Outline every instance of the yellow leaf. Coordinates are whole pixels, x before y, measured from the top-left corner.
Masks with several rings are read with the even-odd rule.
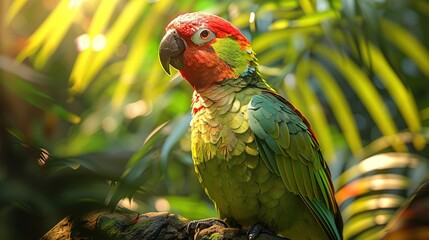
[[[415,62],[424,75],[429,76],[429,69],[428,65],[429,53],[428,49],[415,37],[408,31],[402,27],[384,18],[380,23],[384,34],[386,35],[386,39],[391,42]]]
[[[141,25],[140,25],[131,47],[129,54],[127,58],[118,84],[113,95],[112,102],[114,108],[118,110],[122,103],[128,91],[134,81],[136,76],[144,61],[147,60],[147,56],[149,51],[150,41],[155,35],[155,32],[159,30],[159,25],[153,24],[152,19],[161,19],[161,15],[172,5],[171,0],[164,0],[152,5],[151,11],[149,11]]]
[[[398,132],[393,120],[380,95],[368,77],[360,70],[358,66],[354,63],[345,55],[341,55],[337,52],[322,45],[317,45],[314,49],[316,53],[317,53],[333,63],[348,82],[354,90],[363,103],[379,129],[385,136],[394,135]],[[406,146],[398,141],[398,143],[394,143],[393,146],[397,151],[406,151]]]
[[[128,1],[126,5],[122,10],[121,13],[112,26],[106,34],[106,47],[95,55],[90,63],[86,68],[86,72],[76,72],[76,76],[74,74],[70,80],[73,84],[71,88],[70,87],[70,92],[75,93],[81,92],[85,89],[95,76],[118,48],[121,43],[126,36],[130,31],[131,28],[134,27],[135,23],[142,13],[148,1],[134,0],[132,1]],[[82,66],[76,66],[75,64],[74,68],[79,68]]]
[[[41,48],[43,48],[36,58],[36,67],[41,68],[48,58],[56,48],[73,20],[75,15],[78,11],[81,4],[70,5],[70,1],[66,0],[62,0],[55,8],[52,12],[36,31],[29,37],[28,43],[20,53],[18,54],[17,59],[18,61],[22,61],[26,58],[34,54]]]
[[[372,44],[368,43],[366,45],[368,49],[363,51],[362,52],[363,57],[366,62],[368,66],[372,66],[375,73],[378,75],[395,102],[398,108],[405,120],[412,133],[413,132],[417,132],[421,130],[420,120],[416,104],[411,94],[405,87],[402,82],[393,70],[381,52]],[[361,42],[361,48],[364,49],[365,46],[362,39]]]
[[[100,6],[97,8],[90,26],[88,30],[88,36],[91,41],[98,34],[102,34],[110,20],[113,12],[117,5],[119,1],[117,0],[113,0],[109,1],[102,1]],[[97,54],[93,49],[90,47],[80,52],[76,60],[70,77],[72,84],[73,91],[77,89],[84,89],[89,83],[89,79],[86,83],[81,81],[84,81],[85,77],[88,67],[91,63],[92,58]]]
[[[305,113],[306,117],[308,117],[312,127],[315,132],[317,137],[320,142],[320,147],[324,154],[325,159],[329,160],[335,158],[335,148],[330,130],[329,125],[320,102],[315,94],[315,91],[312,90],[308,82],[309,76],[309,65],[306,59],[304,59],[297,64],[296,74],[297,84],[297,88],[304,102],[307,107]]]
[[[61,21],[58,21],[58,18],[54,20],[53,18],[50,24],[52,29],[47,35],[41,47],[40,51],[36,55],[34,64],[37,69],[42,68],[47,61],[63,39],[73,22],[76,16],[79,11],[80,3],[70,8],[70,5],[65,6],[65,4],[62,4],[57,7],[58,9],[58,14],[61,15]]]
[[[9,8],[6,13],[5,24],[8,25],[11,23],[14,18],[23,7],[28,1],[26,0],[14,0],[16,1],[12,1],[12,3],[10,7]]]
[[[299,4],[304,13],[309,14],[314,13],[315,9],[315,3],[313,1],[309,0],[299,0]]]
[[[348,104],[346,98],[338,85],[331,75],[317,62],[313,60],[309,60],[308,65],[302,67],[306,67],[311,70],[314,75],[317,79],[331,107],[341,129],[353,154],[356,156],[362,147],[360,135],[354,118],[351,110]]]
[[[277,30],[289,28],[297,28],[318,26],[323,22],[338,17],[338,15],[336,11],[332,10],[328,10],[326,11],[313,13],[311,14],[305,15],[301,17],[296,20],[279,20],[273,23],[270,27],[271,30]]]

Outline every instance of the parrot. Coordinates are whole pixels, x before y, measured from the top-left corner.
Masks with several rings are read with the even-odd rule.
[[[259,70],[257,57],[246,37],[228,21],[218,16],[202,12],[188,12],[175,18],[166,26],[166,32],[159,45],[159,59],[164,70],[170,75],[170,65],[179,71],[181,75],[193,88],[191,129],[191,151],[195,172],[208,197],[213,201],[220,220],[228,226],[248,229],[247,234],[248,239],[254,239],[261,233],[274,233],[290,239],[342,239],[343,224],[341,214],[335,198],[335,192],[328,166],[321,153],[318,141],[308,121],[299,110],[279,94],[263,79]]]

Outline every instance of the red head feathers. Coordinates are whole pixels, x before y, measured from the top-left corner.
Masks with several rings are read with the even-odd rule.
[[[249,41],[242,35],[240,31],[223,18],[210,14],[199,12],[194,12],[181,15],[170,22],[166,29],[167,33],[161,42],[159,55],[164,68],[169,74],[169,65],[171,65],[180,71],[183,77],[196,89],[201,89],[229,78],[235,78],[239,76],[236,66],[238,63],[238,57],[241,62],[246,61],[242,56],[246,49],[250,49]]]

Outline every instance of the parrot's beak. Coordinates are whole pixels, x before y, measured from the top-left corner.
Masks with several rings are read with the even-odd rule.
[[[172,30],[168,30],[166,34],[161,41],[159,49],[159,57],[162,65],[165,71],[170,74],[169,64],[180,71],[183,67],[183,53],[186,48],[185,42],[178,35],[177,31],[173,29]]]

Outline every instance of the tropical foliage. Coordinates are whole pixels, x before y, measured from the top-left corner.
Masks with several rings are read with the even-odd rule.
[[[249,38],[258,57],[263,76],[308,117],[321,143],[322,150],[331,167],[344,217],[346,239],[377,239],[382,236],[384,227],[396,210],[427,175],[427,142],[429,138],[429,94],[427,90],[429,49],[429,32],[425,24],[429,19],[429,2],[422,0],[381,1],[299,0],[265,1],[202,1],[44,0],[37,1],[7,0],[0,3],[1,44],[0,49],[1,146],[0,191],[0,230],[2,238],[36,238],[67,214],[103,206],[107,203],[113,208],[117,205],[142,212],[167,210],[192,218],[202,218],[216,215],[211,204],[206,198],[194,175],[189,152],[188,126],[190,117],[189,108],[192,91],[177,74],[169,76],[163,72],[158,60],[158,44],[170,19],[185,11],[207,11],[229,19]],[[31,226],[32,232],[20,232],[23,226]]]

